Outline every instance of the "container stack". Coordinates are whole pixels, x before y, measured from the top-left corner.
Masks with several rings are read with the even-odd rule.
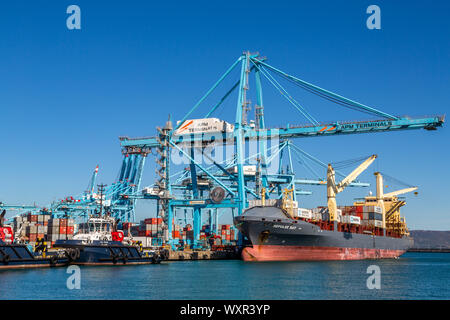
[[[363,217],[362,212],[362,207],[354,206],[344,206],[339,208],[342,210],[341,223],[351,224],[356,225],[360,225]]]
[[[69,240],[73,238],[75,228],[73,219],[59,218],[53,218],[48,221],[48,225],[47,240],[53,243],[58,240],[64,240],[68,239]]]
[[[174,229],[172,233],[172,237],[175,239],[177,239],[185,241],[193,241],[194,239],[194,233],[190,224],[189,224],[184,227],[183,227],[176,225],[175,224]]]
[[[45,238],[47,231],[48,222],[51,216],[47,214],[42,214],[38,215],[29,213],[25,215],[18,216],[13,219],[13,228],[18,237],[29,242],[33,243],[39,238]]]
[[[143,237],[152,237],[159,238],[163,236],[163,223],[162,218],[148,218],[140,222],[141,223],[139,229],[138,236]]]
[[[210,225],[203,225],[200,233],[200,240],[206,240],[211,233],[211,230]]]
[[[363,218],[363,224],[372,227],[376,227],[380,228],[383,226],[382,221],[382,208],[378,206],[363,206],[363,214],[362,212]]]
[[[219,225],[220,227],[220,229],[222,244],[230,244],[232,240],[235,240],[235,233],[234,229],[231,228],[231,225],[227,224],[223,224],[225,225]]]
[[[174,225],[173,228],[172,234],[172,238],[177,239],[182,239],[182,234],[183,228],[179,225]]]

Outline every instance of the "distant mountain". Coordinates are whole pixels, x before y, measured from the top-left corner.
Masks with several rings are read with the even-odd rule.
[[[417,230],[410,231],[411,235],[414,239],[414,248],[419,249],[431,249],[446,248],[450,249],[450,231],[439,231]]]

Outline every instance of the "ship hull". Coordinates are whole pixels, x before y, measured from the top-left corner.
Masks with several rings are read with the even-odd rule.
[[[160,256],[156,254],[148,256],[144,256],[137,247],[133,246],[125,245],[119,242],[113,241],[94,241],[90,244],[86,244],[79,240],[62,240],[55,242],[54,246],[57,247],[66,249],[69,254],[72,252],[77,252],[71,259],[71,264],[82,265],[125,265],[148,264],[153,264],[162,262]]]
[[[405,250],[376,249],[360,248],[325,247],[292,246],[270,245],[255,245],[257,246],[243,248],[242,257],[244,261],[309,261],[332,260],[356,260],[371,259],[396,258],[403,254]]]
[[[0,241],[0,270],[34,268],[57,267],[66,266],[68,263],[68,259],[64,257],[61,257],[55,254],[44,257],[37,256],[29,250],[27,246],[23,244],[5,244]]]
[[[408,237],[397,238],[367,234],[322,230],[317,225],[301,220],[290,219],[277,207],[255,207],[248,210],[241,216],[235,218],[235,225],[251,244],[242,249],[242,258],[246,261],[300,261],[323,260],[353,260],[372,259],[397,258],[413,245],[413,239]]]

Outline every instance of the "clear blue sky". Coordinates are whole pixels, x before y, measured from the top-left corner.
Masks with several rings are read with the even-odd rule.
[[[118,135],[146,136],[155,134],[155,126],[164,124],[170,112],[174,119],[180,119],[218,77],[244,50],[259,51],[271,64],[320,86],[393,114],[415,116],[446,113],[449,109],[450,57],[450,4],[446,1],[210,1],[157,2],[151,1],[38,1],[5,1],[0,7],[0,80],[1,132],[0,201],[11,204],[36,203],[43,205],[55,199],[79,193],[85,189],[94,166],[100,164],[99,182],[111,183],[116,178],[121,162]],[[403,210],[411,228],[450,230],[449,186],[450,172],[448,166],[450,133],[447,126],[434,132],[414,131],[297,140],[297,145],[327,162],[377,153],[380,160],[360,179],[373,182],[372,172],[377,169],[420,187],[418,196],[408,196],[408,204]],[[293,93],[319,121],[368,119],[366,115],[343,109],[292,89]],[[265,83],[266,122],[271,126],[304,123],[304,119]],[[66,25],[66,7],[75,3],[81,7],[81,30],[67,30]],[[381,30],[368,30],[366,8],[375,3],[381,8]],[[324,189],[311,188],[313,196],[302,198],[302,206],[309,207],[326,202]],[[217,116],[232,122],[235,112],[235,97],[218,112]],[[337,199],[342,204],[368,191],[351,189]],[[154,182],[154,167],[150,163],[144,174],[144,185]],[[137,217],[149,215],[142,204]],[[201,117],[208,110],[207,105],[194,116]]]

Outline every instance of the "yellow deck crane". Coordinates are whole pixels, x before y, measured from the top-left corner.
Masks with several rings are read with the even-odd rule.
[[[328,208],[330,219],[330,221],[337,221],[337,211],[336,194],[341,192],[351,183],[363,172],[370,166],[377,157],[377,155],[372,155],[362,163],[340,182],[336,185],[335,176],[335,172],[331,164],[328,164],[327,175],[327,190]]]
[[[383,175],[379,172],[375,172],[376,180],[376,200],[377,204],[382,210],[383,224],[383,228],[404,234],[408,232],[406,228],[406,222],[405,218],[400,216],[400,208],[405,205],[405,201],[398,201],[398,195],[408,193],[414,191],[418,189],[417,187],[410,187],[402,189],[388,193],[384,193]],[[366,201],[371,200],[370,197],[366,197]]]

